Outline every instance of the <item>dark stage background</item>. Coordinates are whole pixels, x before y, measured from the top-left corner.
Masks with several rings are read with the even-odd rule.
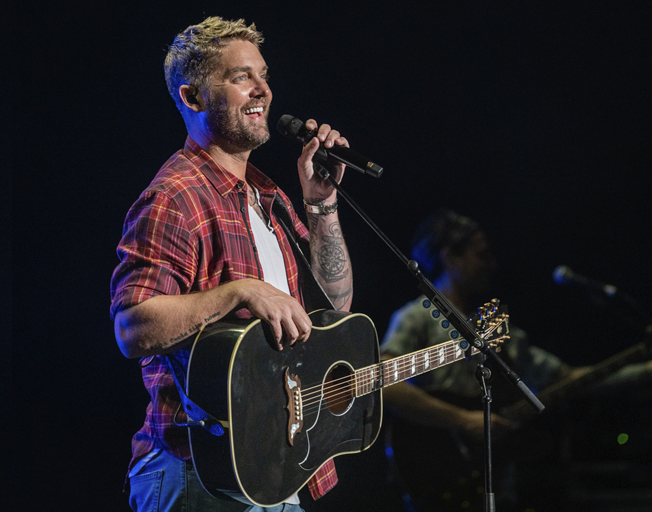
[[[13,493],[19,500],[11,510],[54,509],[112,511],[129,509],[121,491],[132,433],[140,427],[147,399],[136,362],[125,360],[117,348],[109,315],[109,279],[117,261],[115,251],[126,211],[169,156],[183,145],[185,128],[165,87],[162,66],[166,48],[177,32],[211,14],[255,21],[266,37],[262,52],[271,69],[274,98],[270,125],[285,113],[332,124],[348,137],[351,145],[386,168],[379,181],[349,170],[344,187],[404,253],[417,222],[433,209],[444,205],[481,221],[490,236],[502,270],[496,295],[509,305],[512,322],[527,330],[536,343],[575,365],[592,364],[643,339],[638,331],[627,326],[626,313],[609,302],[598,304],[580,290],[555,286],[550,275],[562,263],[580,273],[618,286],[650,311],[651,186],[650,10],[648,1],[554,1],[530,2],[345,3],[334,4],[254,2],[150,2],[24,6],[7,47],[15,66],[4,71],[10,94],[13,186],[13,396],[16,407],[4,411],[17,433],[6,440],[15,451]],[[563,476],[577,460],[616,465],[622,471],[591,478],[567,477],[561,487],[584,510],[633,510],[650,486],[650,388],[577,402],[570,435],[571,457],[550,470]],[[392,312],[417,294],[411,276],[350,208],[339,208],[355,270],[354,310],[370,315],[382,337]],[[315,504],[305,501],[307,510],[399,510],[400,500],[385,480],[381,442],[368,453],[338,459],[342,482],[332,494]],[[270,174],[297,204],[301,199],[295,164],[300,149],[273,130],[271,141],[253,153],[252,162]],[[617,445],[617,434],[630,433],[629,443]],[[546,492],[543,480],[532,483]]]

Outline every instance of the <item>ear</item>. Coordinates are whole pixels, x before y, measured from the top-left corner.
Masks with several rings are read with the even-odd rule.
[[[204,110],[203,99],[201,92],[194,87],[188,84],[180,85],[179,94],[182,101],[184,105],[196,113],[198,113]]]

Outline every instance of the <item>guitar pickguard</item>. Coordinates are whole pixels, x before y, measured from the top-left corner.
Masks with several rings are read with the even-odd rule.
[[[352,383],[354,369],[345,362],[337,362],[331,366],[325,375],[318,395],[313,401],[317,400],[317,404],[311,406],[314,419],[313,423],[305,432],[307,449],[305,458],[298,464],[302,469],[309,470],[319,464],[319,460],[311,459],[310,438],[310,432],[319,426],[320,417],[325,424],[324,428],[329,429],[329,416],[339,417],[347,414],[352,408],[355,400]],[[359,441],[359,439],[350,439],[350,441]]]

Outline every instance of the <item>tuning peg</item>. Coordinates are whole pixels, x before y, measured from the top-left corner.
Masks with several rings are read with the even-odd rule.
[[[479,316],[481,320],[485,319],[487,315],[487,311],[486,307],[479,307],[477,310]]]
[[[496,310],[495,311],[494,305],[492,302],[488,302],[484,304],[484,308],[485,308],[489,317],[493,316]]]
[[[494,312],[498,310],[500,306],[500,300],[496,298],[495,298],[491,300],[492,305],[493,303]]]

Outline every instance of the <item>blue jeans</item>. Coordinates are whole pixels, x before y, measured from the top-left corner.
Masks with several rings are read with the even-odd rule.
[[[243,503],[226,495],[214,497],[205,491],[197,477],[195,470],[184,461],[176,458],[165,451],[161,451],[136,470],[136,474],[131,474],[129,479],[130,485],[130,493],[129,502],[133,512],[304,512],[300,506],[285,503],[272,507],[264,508]]]

